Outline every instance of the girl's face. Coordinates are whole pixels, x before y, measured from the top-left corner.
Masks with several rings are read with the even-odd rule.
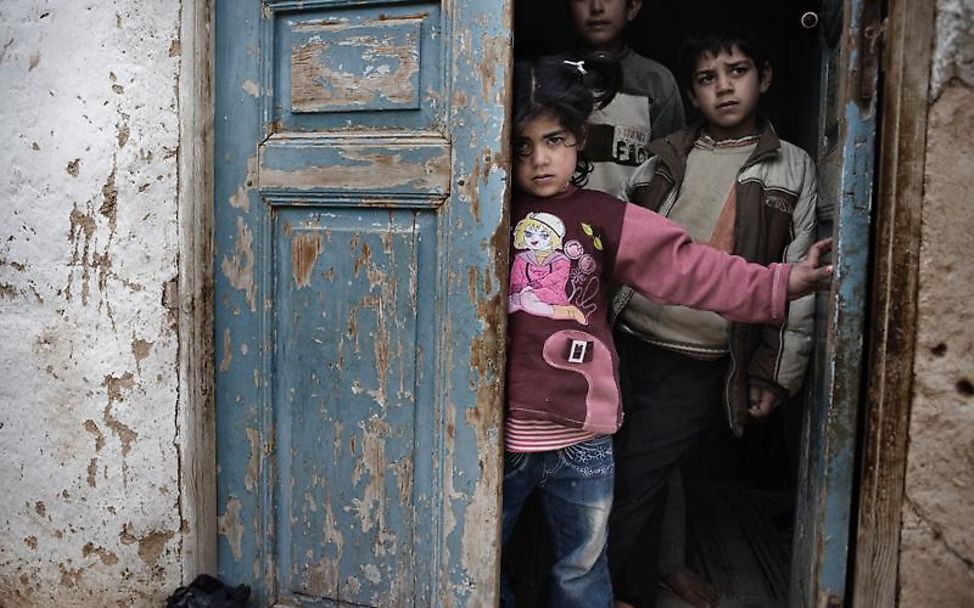
[[[549,197],[559,194],[567,189],[577,164],[578,143],[571,131],[563,127],[559,121],[552,117],[543,115],[527,122],[517,134],[513,143],[515,184],[522,190],[537,197]]]

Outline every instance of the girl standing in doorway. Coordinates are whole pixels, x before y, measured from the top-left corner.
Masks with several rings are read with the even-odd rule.
[[[607,286],[623,282],[655,301],[712,310],[732,320],[754,323],[781,323],[787,315],[787,301],[824,286],[831,275],[831,266],[818,267],[820,258],[830,247],[829,240],[814,244],[803,263],[763,266],[693,243],[679,226],[643,208],[623,203],[603,193],[582,189],[588,165],[579,152],[584,148],[586,122],[596,102],[587,79],[596,77],[601,66],[550,60],[514,64],[513,146],[515,191],[511,211],[515,235],[512,241],[508,336],[508,360],[502,542],[507,543],[528,494],[538,488],[556,553],[551,576],[550,603],[562,607],[611,607],[612,594],[606,559],[607,521],[612,502],[613,482],[612,435],[621,423],[616,353],[607,319]],[[559,270],[530,269],[523,253],[545,251],[544,261],[558,252]],[[509,588],[502,582],[502,606],[514,606]],[[574,307],[578,313],[555,314],[555,307]],[[555,276],[556,280],[530,286],[533,271],[535,280]],[[528,227],[535,226],[528,244]]]

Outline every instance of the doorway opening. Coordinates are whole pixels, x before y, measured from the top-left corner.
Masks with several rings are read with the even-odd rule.
[[[722,598],[721,605],[784,606],[788,603],[795,507],[802,459],[802,423],[804,409],[816,406],[808,396],[815,373],[811,367],[824,358],[812,357],[800,393],[781,404],[767,420],[749,425],[743,437],[734,437],[723,415],[714,416],[714,423],[686,456],[680,468],[685,506],[685,524],[675,523],[685,529],[685,565],[715,585]],[[727,26],[757,32],[773,68],[773,84],[761,101],[761,113],[769,118],[780,138],[795,144],[816,159],[821,130],[823,25],[802,17],[808,13],[818,14],[821,2],[813,0],[746,0],[730,3],[719,0],[685,0],[665,2],[647,0],[627,31],[627,44],[631,49],[668,67],[684,88],[679,75],[679,51],[682,40],[691,33]],[[547,0],[517,0],[514,15],[514,57],[525,58],[570,51],[575,45],[567,3]],[[514,581],[520,606],[544,606],[544,583],[525,575]],[[661,591],[659,607],[688,606],[668,591]],[[688,125],[701,119],[683,95]]]

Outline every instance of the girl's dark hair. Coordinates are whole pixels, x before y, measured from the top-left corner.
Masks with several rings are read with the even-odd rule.
[[[692,88],[693,82],[693,75],[701,58],[705,55],[718,55],[722,52],[730,53],[735,46],[745,55],[751,59],[759,72],[763,70],[768,63],[768,58],[757,37],[753,33],[742,29],[737,31],[702,32],[691,35],[686,38],[681,46],[680,61],[680,75],[686,88]]]
[[[584,142],[586,131],[586,123],[593,110],[608,105],[621,85],[621,68],[617,60],[603,54],[585,56],[580,62],[561,56],[552,56],[531,60],[519,60],[515,62],[513,74],[513,133],[518,133],[529,121],[544,117],[552,117],[575,136],[578,142]],[[571,182],[579,186],[585,184],[588,175],[592,170],[592,164],[585,158],[584,149],[580,149],[576,169]]]

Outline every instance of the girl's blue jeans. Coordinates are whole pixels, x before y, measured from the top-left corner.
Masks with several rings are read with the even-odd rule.
[[[542,505],[555,552],[555,563],[551,572],[550,604],[562,608],[612,608],[612,593],[606,555],[607,525],[612,503],[614,475],[612,440],[608,435],[558,450],[533,453],[506,452],[504,468],[502,542],[507,544],[526,499],[535,488],[540,489]],[[514,597],[506,577],[502,575],[501,604],[502,608],[515,608]]]

